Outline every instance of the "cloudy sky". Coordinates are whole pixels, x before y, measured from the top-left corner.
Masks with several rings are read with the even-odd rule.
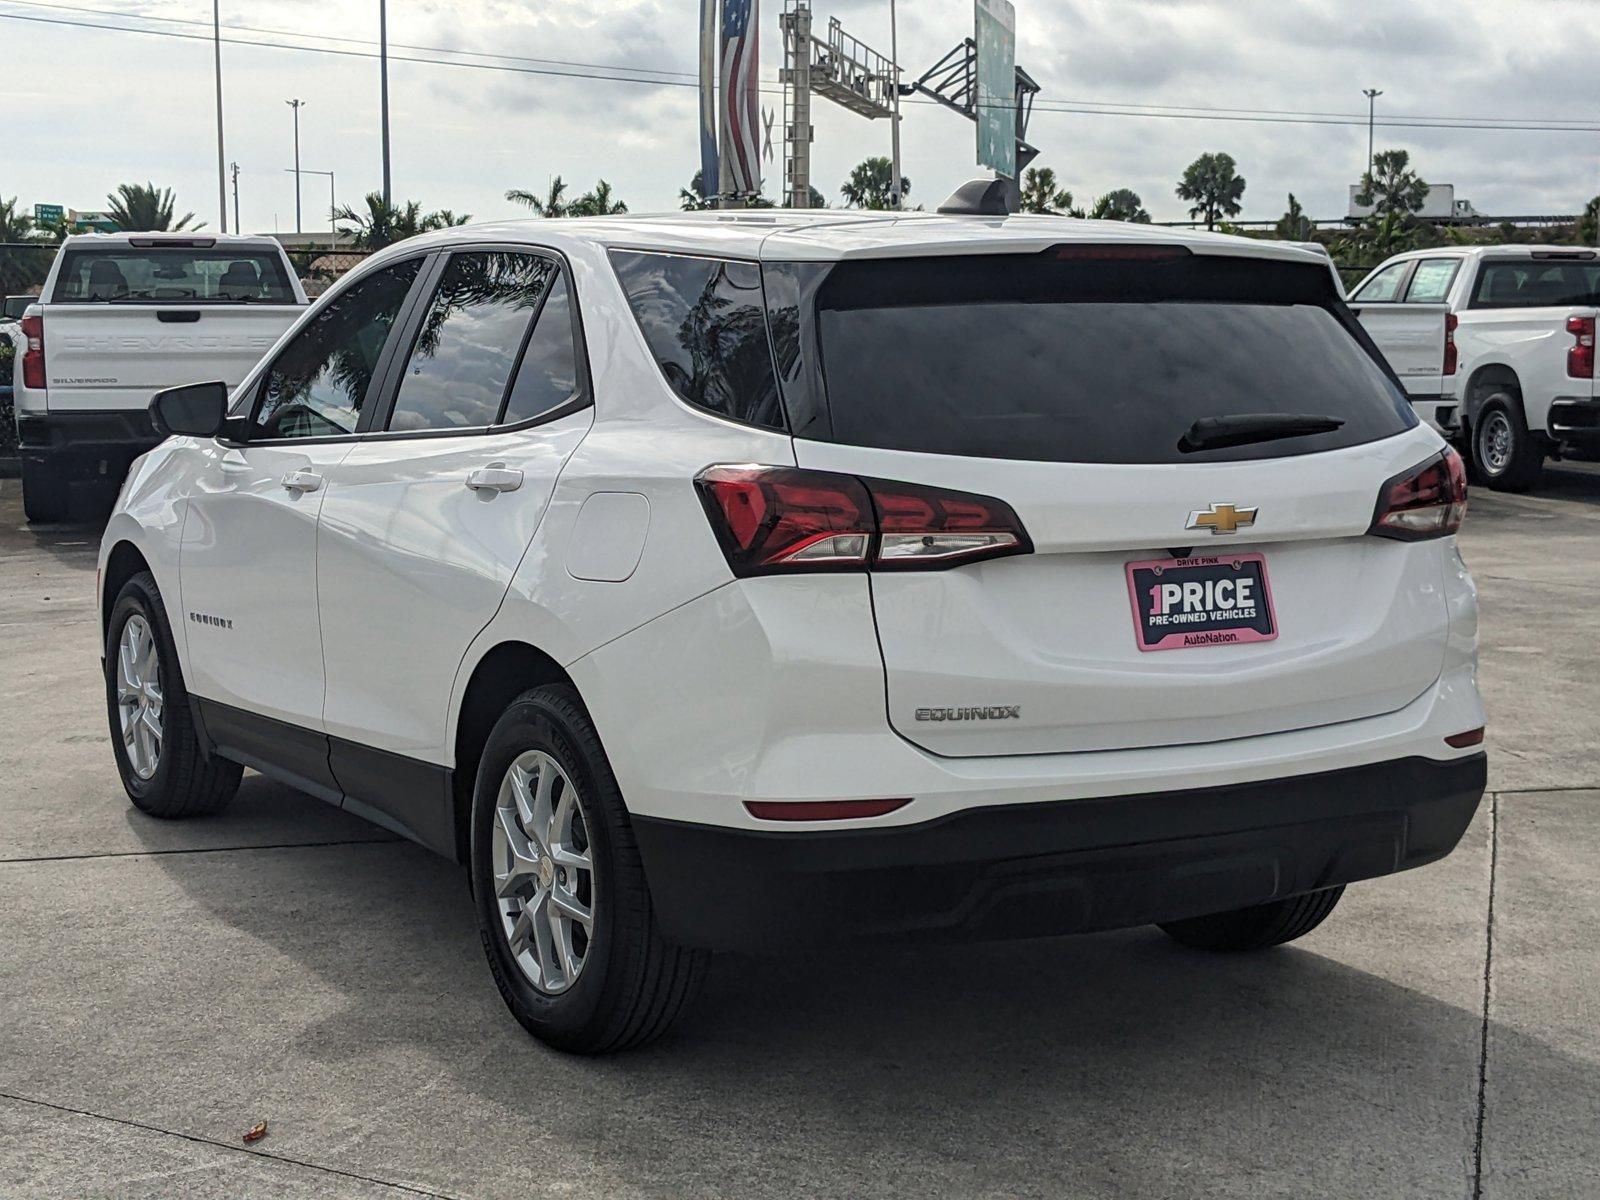
[[[1486,214],[1572,213],[1600,189],[1600,131],[1382,127],[1382,117],[1600,124],[1600,3],[1579,0],[1018,0],[1018,61],[1042,83],[1041,108],[1182,107],[1190,116],[1037,111],[1029,137],[1080,200],[1118,186],[1135,188],[1158,220],[1187,216],[1172,188],[1184,165],[1208,149],[1231,152],[1248,181],[1243,218],[1275,219],[1292,190],[1314,216],[1338,216],[1366,158],[1366,125],[1337,122],[1366,113],[1362,87],[1380,87],[1378,147],[1405,147],[1429,182],[1448,182]],[[697,0],[389,1],[391,51],[398,58],[447,58],[463,66],[395,60],[390,71],[395,195],[492,219],[517,211],[502,198],[507,187],[541,188],[556,173],[580,190],[604,176],[636,212],[670,207],[698,163],[693,87],[551,76],[552,62],[640,68],[685,83],[696,66]],[[148,179],[176,189],[181,204],[215,227],[217,212],[209,6],[202,0],[0,0],[0,103],[6,133],[0,159],[0,196],[94,209],[117,182]],[[222,0],[227,155],[239,163],[242,222],[250,231],[294,228],[290,96],[302,97],[302,165],[335,172],[341,204],[380,184],[376,0]],[[935,105],[910,104],[904,122],[904,160],[914,200],[933,205],[975,172],[972,125]],[[832,199],[852,163],[888,149],[888,128],[818,102],[813,181]],[[972,30],[972,0],[900,0],[901,64],[917,74]],[[888,49],[887,0],[813,0],[819,27],[836,14],[858,38]],[[764,105],[779,110],[777,0],[760,0]],[[326,228],[327,178],[304,178],[305,227]],[[1230,121],[1207,108],[1297,116]],[[87,25],[161,30],[156,37]],[[769,194],[783,174],[778,161],[769,170]]]

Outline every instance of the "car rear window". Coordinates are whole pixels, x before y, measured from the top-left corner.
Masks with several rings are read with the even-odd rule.
[[[767,275],[773,337],[796,435],[877,448],[991,458],[1100,463],[1164,463],[1265,458],[1336,449],[1392,436],[1416,423],[1403,394],[1334,291],[1324,266],[1174,253],[1154,261],[1079,258],[1083,250],[1062,250],[1027,256],[977,256],[773,265]],[[1197,418],[1287,412],[1342,420],[1338,431],[1184,454],[1177,445]]]
[[[1558,307],[1600,304],[1600,262],[1552,262],[1536,259],[1489,261],[1483,264],[1474,288],[1472,308]]]
[[[294,304],[298,302],[280,256],[272,250],[175,247],[122,247],[66,250],[51,298],[54,303],[128,303],[195,304],[244,303]]]

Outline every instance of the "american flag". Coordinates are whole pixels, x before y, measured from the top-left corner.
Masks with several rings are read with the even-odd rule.
[[[723,0],[721,64],[721,98],[723,111],[720,191],[724,194],[758,194],[761,188],[758,83],[759,59],[758,19],[758,0]]]

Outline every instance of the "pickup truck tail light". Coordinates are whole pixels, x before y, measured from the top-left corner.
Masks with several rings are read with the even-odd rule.
[[[1458,365],[1458,350],[1455,339],[1455,335],[1459,322],[1457,315],[1453,313],[1447,313],[1445,320],[1445,337],[1443,367],[1443,375],[1452,376],[1457,373]]]
[[[1596,318],[1591,316],[1586,317],[1572,316],[1566,320],[1566,329],[1575,339],[1574,345],[1567,351],[1567,375],[1573,378],[1590,379],[1594,378],[1595,360]]]
[[[1465,469],[1460,454],[1448,447],[1444,452],[1386,482],[1381,489],[1373,521],[1367,532],[1377,536],[1406,541],[1419,541],[1453,534],[1459,530],[1467,508],[1467,483]]]
[[[703,470],[694,480],[713,530],[735,575],[743,577],[781,573],[841,570],[936,570],[990,558],[1032,552],[1032,543],[1011,507],[999,499],[946,489],[800,468],[751,465],[716,465]]]
[[[46,383],[42,314],[20,318],[20,326],[25,342],[25,346],[22,364],[24,386],[30,389],[45,389]]]

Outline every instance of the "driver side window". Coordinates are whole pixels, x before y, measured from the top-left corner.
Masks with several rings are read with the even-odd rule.
[[[251,422],[251,440],[338,436],[354,434],[382,352],[423,260],[415,257],[375,272],[350,287],[320,311],[286,346],[266,373]]]

